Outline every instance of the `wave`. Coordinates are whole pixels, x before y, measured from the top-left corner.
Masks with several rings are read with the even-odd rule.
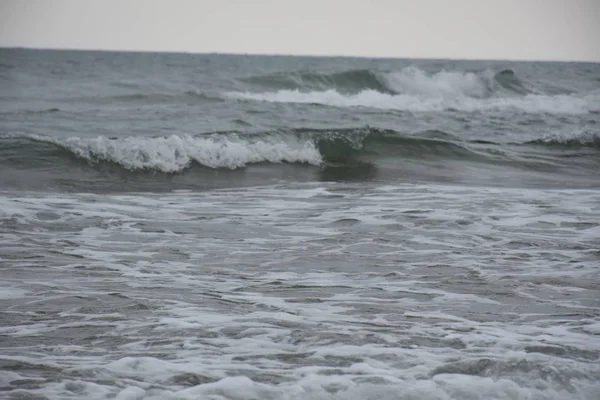
[[[505,144],[477,141],[466,141],[442,131],[428,131],[411,134],[405,134],[392,130],[365,127],[321,130],[315,129],[293,129],[243,134],[236,132],[226,132],[195,135],[175,135],[160,137],[134,137],[110,138],[103,136],[92,138],[71,137],[65,138],[32,135],[28,136],[0,136],[0,163],[21,168],[44,168],[75,160],[83,161],[92,167],[105,163],[113,164],[129,171],[147,171],[171,174],[182,172],[195,164],[206,168],[235,170],[253,164],[303,164],[315,166],[356,166],[383,162],[459,160],[469,162],[499,162],[497,148],[501,146],[520,146],[543,145],[552,148],[558,146],[579,146],[600,148],[600,137],[596,134],[588,133],[573,137],[553,137],[519,143]],[[508,157],[503,162],[512,162]]]
[[[259,84],[263,90],[225,92],[225,97],[241,100],[277,103],[306,104],[339,107],[363,107],[376,109],[421,112],[463,111],[468,112],[502,111],[506,110],[524,113],[543,114],[578,114],[597,113],[600,102],[600,92],[594,91],[583,93],[546,93],[535,88],[533,84],[521,78],[511,69],[496,71],[488,69],[474,72],[464,71],[442,71],[430,73],[415,67],[408,67],[398,71],[386,72],[367,70],[352,70],[327,74],[323,73],[304,73],[296,72],[247,78],[252,84]]]
[[[405,135],[393,130],[370,128],[362,128],[358,129],[342,129],[331,131],[312,131],[312,138],[325,162],[338,164],[353,163],[360,159],[378,159],[387,158],[392,160],[405,159],[454,159],[473,160],[481,158],[481,155],[469,149],[457,138],[452,135],[439,131],[426,131],[411,135]]]
[[[370,70],[364,69],[358,69],[326,74],[328,73],[305,72],[284,72],[270,75],[256,76],[240,79],[244,82],[264,87],[275,89],[302,89],[325,90],[330,88],[334,88],[344,92],[350,92],[370,89],[386,93],[394,93],[391,89],[387,87],[382,75]]]
[[[362,107],[386,110],[391,110],[419,112],[462,111],[471,112],[480,111],[511,110],[527,113],[580,114],[594,113],[600,103],[600,94],[590,94],[581,96],[569,95],[558,95],[552,96],[531,94],[519,97],[503,97],[477,98],[464,96],[430,97],[411,94],[387,94],[372,90],[364,90],[356,94],[344,94],[332,89],[324,91],[302,92],[298,90],[281,90],[273,92],[254,93],[250,92],[228,92],[226,96],[240,100],[279,103],[309,104],[338,107]]]
[[[511,91],[519,87],[518,94],[524,93],[524,88],[512,70],[503,70],[497,73],[490,70],[477,72],[441,71],[433,74],[429,74],[415,67],[409,67],[400,71],[383,74],[386,84],[395,94],[405,94],[430,98],[448,98],[461,97],[484,98],[490,97],[503,89]]]
[[[402,135],[397,132],[372,128],[349,128],[328,130],[297,129],[249,134],[240,134],[236,132],[227,132],[197,135],[174,135],[162,137],[134,137],[110,138],[103,136],[92,138],[71,137],[62,138],[34,135],[23,137],[3,137],[1,142],[3,150],[0,154],[5,162],[28,164],[36,160],[79,159],[93,165],[105,162],[116,164],[130,171],[146,170],[167,173],[181,172],[195,163],[205,167],[235,169],[258,163],[296,163],[317,166],[329,163],[344,163],[365,155],[403,157],[407,158],[448,157],[468,157],[472,152],[448,140],[453,136],[437,131],[429,131],[413,136]]]
[[[102,105],[119,103],[117,104],[145,104],[149,105],[162,104],[185,103],[194,104],[208,102],[222,102],[224,98],[206,93],[193,90],[171,93],[155,92],[141,93],[141,92],[109,96],[92,96],[67,98],[62,100],[66,102],[72,102]]]
[[[398,71],[384,72],[361,69],[330,73],[304,72],[292,72],[242,78],[241,81],[265,88],[279,90],[320,91],[334,90],[342,94],[355,93],[371,90],[388,94],[404,94],[416,96],[448,98],[459,96],[464,97],[485,98],[497,94],[521,94],[533,93],[532,89],[516,75],[514,70],[507,69],[497,72],[490,70],[485,70],[477,72],[441,71],[434,73],[428,73],[418,68],[411,66]]]
[[[527,83],[521,80],[516,74],[514,70],[510,69],[504,69],[494,75],[494,81],[502,88],[514,93],[519,94],[526,94],[535,92],[535,90]]]
[[[0,111],[0,115],[4,115],[25,114],[33,115],[40,114],[46,114],[57,113],[63,111],[59,108],[55,107],[52,108],[42,109],[37,110],[29,109],[14,110],[8,111],[2,110],[4,111]]]
[[[318,165],[322,162],[321,156],[312,142],[303,142],[290,137],[281,140],[265,137],[244,138],[237,134],[213,134],[200,136],[184,135],[174,135],[163,137],[134,137],[110,138],[103,136],[91,138],[72,137],[64,139],[41,136],[28,136],[28,140],[50,144],[66,150],[71,154],[92,164],[103,162],[115,163],[129,170],[148,170],[169,173],[180,172],[195,163],[211,168],[223,168],[234,169],[257,163],[303,163]]]
[[[536,145],[542,145],[550,147],[577,148],[587,148],[600,149],[600,133],[588,131],[576,133],[566,135],[548,135],[542,138],[526,142],[525,144]]]

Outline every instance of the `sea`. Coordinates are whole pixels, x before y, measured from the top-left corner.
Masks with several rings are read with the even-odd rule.
[[[0,399],[204,399],[215,400],[324,399],[485,400],[600,399],[600,64],[584,63],[391,59],[0,49]]]

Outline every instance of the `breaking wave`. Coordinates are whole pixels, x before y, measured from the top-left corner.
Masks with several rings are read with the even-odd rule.
[[[210,136],[174,135],[163,137],[136,137],[108,138],[104,136],[93,138],[72,137],[64,139],[60,139],[42,136],[29,136],[31,141],[60,147],[73,155],[90,163],[107,162],[115,163],[129,170],[152,170],[167,173],[180,172],[195,163],[211,168],[223,168],[234,169],[257,163],[303,163],[319,165],[323,160],[312,142],[296,140],[292,137],[281,140],[265,137],[243,138],[236,134],[225,135],[215,134]]]
[[[325,91],[302,92],[298,90],[281,90],[274,92],[257,93],[247,92],[231,92],[226,95],[235,99],[279,103],[299,103],[338,107],[363,107],[386,110],[393,110],[417,112],[463,111],[470,112],[480,111],[511,110],[527,113],[579,114],[587,114],[595,111],[600,103],[600,95],[589,94],[584,96],[564,95],[557,95],[553,96],[532,94],[519,97],[507,97],[475,98],[462,95],[430,97],[410,94],[400,94],[396,95],[378,92],[374,90],[365,90],[355,94],[347,95],[332,89]]]
[[[5,163],[26,165],[40,159],[54,163],[75,158],[93,165],[100,163],[112,163],[131,171],[143,170],[170,173],[180,172],[196,164],[210,168],[235,169],[258,163],[293,163],[317,166],[327,163],[347,163],[362,155],[386,156],[412,158],[461,158],[475,155],[471,151],[451,141],[451,135],[435,131],[414,136],[402,135],[394,131],[369,128],[327,130],[297,129],[249,134],[230,132],[199,135],[174,135],[163,137],[134,137],[110,138],[103,136],[92,138],[71,137],[59,138],[35,135],[23,137],[2,137],[4,151],[0,151]]]
[[[505,70],[495,73],[489,69],[479,72],[441,71],[433,74],[429,74],[415,67],[409,67],[397,72],[383,74],[386,84],[394,93],[428,97],[453,97],[457,96],[479,98],[487,98],[499,93],[505,92],[522,94],[529,92],[524,85],[516,76],[513,70]]]
[[[478,162],[491,161],[483,147],[502,145],[490,142],[468,142],[442,131],[428,131],[409,135],[390,130],[366,127],[323,130],[307,129],[294,129],[248,134],[229,132],[195,135],[175,135],[160,137],[133,137],[111,138],[103,136],[92,138],[73,137],[59,138],[44,136],[0,136],[0,163],[26,169],[53,166],[79,159],[92,166],[102,163],[115,164],[128,171],[150,171],[166,173],[179,173],[195,165],[216,169],[239,169],[251,164],[268,163],[306,164],[315,166],[328,165],[354,165],[361,160],[376,163],[380,160],[454,160]],[[600,138],[597,134],[587,133],[569,137],[548,137],[513,145],[520,146],[543,145],[552,148],[558,146],[572,146],[600,148]]]
[[[588,131],[584,131],[567,135],[548,135],[542,138],[527,142],[527,144],[540,145],[551,147],[580,148],[582,147],[600,149],[600,133]]]
[[[370,90],[388,94],[403,94],[432,97],[464,96],[479,98],[489,97],[498,93],[510,93],[519,94],[532,93],[532,90],[527,83],[521,81],[513,70],[507,69],[497,72],[490,70],[475,72],[441,71],[435,73],[428,73],[416,67],[407,67],[398,71],[388,72],[383,72],[366,69],[361,69],[330,73],[304,72],[284,72],[276,74],[243,78],[242,81],[259,87],[279,90],[320,91],[334,90],[342,94],[357,93]]]
[[[244,82],[252,84],[261,87],[265,87],[273,89],[288,89],[325,90],[331,88],[335,88],[343,92],[354,92],[369,89],[375,90],[386,93],[395,93],[392,89],[388,87],[384,75],[365,69],[358,69],[328,74],[312,72],[285,72],[269,75],[249,77],[241,79]]]
[[[525,113],[582,114],[597,112],[600,101],[600,92],[576,93],[545,93],[533,84],[518,77],[513,69],[505,69],[497,72],[488,69],[476,72],[454,71],[441,71],[434,73],[428,73],[416,67],[408,67],[401,70],[392,72],[380,72],[368,70],[353,70],[327,74],[294,72],[246,78],[245,81],[260,87],[247,91],[236,91],[225,93],[226,97],[240,100],[279,103],[309,104],[336,107],[362,107],[386,110],[417,112],[463,111],[467,112],[508,110]]]

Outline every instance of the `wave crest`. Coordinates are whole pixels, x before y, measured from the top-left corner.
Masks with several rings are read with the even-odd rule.
[[[0,164],[22,168],[42,168],[55,167],[76,158],[93,165],[101,163],[115,164],[129,171],[148,171],[168,173],[179,173],[195,164],[214,169],[236,169],[258,163],[280,163],[307,164],[315,166],[354,166],[361,164],[395,163],[404,160],[457,160],[477,162],[491,161],[486,148],[502,145],[495,142],[467,141],[443,131],[427,131],[408,135],[392,130],[365,127],[361,128],[313,129],[293,129],[242,134],[235,132],[227,132],[197,135],[175,135],[163,137],[134,137],[110,138],[103,136],[92,138],[57,138],[42,136],[4,136],[0,138]],[[600,137],[598,133],[586,132],[579,135],[546,137],[526,142],[505,144],[511,146],[517,146],[578,147],[600,149]],[[580,152],[584,158],[590,152]],[[511,162],[509,157],[504,161]]]
[[[318,166],[355,164],[359,160],[367,158],[374,160],[381,157],[416,159],[433,157],[438,158],[471,158],[475,153],[454,142],[452,135],[441,132],[430,132],[409,136],[393,131],[367,127],[363,128],[343,128],[327,130],[309,129],[294,129],[246,134],[228,132],[198,135],[175,135],[164,137],[134,137],[110,138],[103,136],[92,138],[71,137],[66,139],[43,136],[7,137],[2,138],[3,147],[11,154],[0,154],[8,164],[37,167],[49,163],[55,165],[74,157],[93,165],[100,163],[112,163],[130,171],[151,171],[167,173],[179,173],[190,167],[195,163],[210,168],[235,169],[258,163],[294,163]]]
[[[485,81],[484,76],[470,72],[451,72],[443,71],[429,75],[417,68],[413,67],[409,67],[397,72],[388,73],[384,75],[386,83],[395,93],[426,97],[439,98],[458,96],[473,97],[479,98],[489,96],[491,91],[490,85]]]
[[[279,90],[320,91],[334,90],[344,94],[358,93],[362,91],[371,90],[388,94],[405,94],[426,97],[464,97],[485,98],[501,92],[506,92],[516,94],[525,94],[530,92],[516,75],[515,71],[508,69],[497,72],[490,70],[475,72],[447,71],[443,70],[435,73],[428,73],[416,67],[412,66],[391,72],[383,72],[366,69],[350,70],[332,73],[304,72],[284,72],[275,74],[243,78],[242,81],[264,88]]]
[[[281,90],[274,92],[255,93],[251,92],[230,92],[225,95],[235,99],[279,103],[300,103],[339,107],[363,107],[386,110],[393,110],[417,112],[436,112],[454,110],[470,112],[479,111],[512,110],[528,113],[579,114],[594,112],[600,102],[600,95],[591,94],[586,96],[560,95],[553,96],[532,94],[520,97],[495,97],[491,98],[455,97],[451,96],[443,97],[427,97],[411,94],[387,94],[372,90],[365,90],[355,94],[347,95],[332,89],[325,91],[302,92],[298,90]]]
[[[353,70],[329,74],[313,73],[287,73],[247,78],[254,84],[259,84],[262,90],[238,91],[225,93],[224,97],[245,100],[278,103],[299,103],[339,107],[362,107],[387,110],[419,112],[462,111],[464,112],[511,111],[536,114],[542,113],[557,114],[584,114],[597,112],[600,101],[600,92],[596,91],[577,93],[545,93],[535,88],[533,84],[522,79],[512,69],[494,70],[489,69],[471,72],[467,71],[448,71],[444,70],[432,73],[415,67],[407,67],[397,71],[385,72],[366,70]]]
[[[527,142],[526,144],[543,145],[553,147],[571,147],[576,148],[583,147],[600,149],[600,133],[588,131],[576,133],[568,135],[548,135],[540,139]]]
[[[210,168],[223,168],[234,169],[255,163],[279,163],[283,162],[319,165],[322,160],[319,152],[311,142],[301,141],[289,136],[284,140],[274,140],[267,138],[256,138],[245,141],[236,135],[214,135],[207,136],[175,135],[165,137],[137,137],[109,138],[102,136],[90,139],[77,137],[61,139],[39,136],[32,137],[33,140],[51,143],[70,151],[78,157],[93,163],[102,161],[116,163],[129,170],[153,170],[168,173],[179,172],[187,168],[194,162]]]
[[[270,75],[256,76],[241,79],[244,82],[273,89],[287,89],[320,90],[335,89],[345,93],[349,93],[356,92],[367,89],[375,90],[384,93],[393,93],[379,73],[366,69],[357,69],[327,74],[328,73],[306,72],[284,72]]]

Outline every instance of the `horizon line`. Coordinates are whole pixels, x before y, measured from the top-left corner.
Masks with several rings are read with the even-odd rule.
[[[172,50],[121,49],[98,48],[52,47],[18,46],[8,46],[0,45],[0,49],[14,50],[57,51],[123,53],[151,53],[201,55],[245,56],[268,57],[293,57],[316,58],[343,58],[366,59],[407,60],[454,61],[483,61],[506,62],[573,63],[581,63],[600,64],[600,60],[584,59],[543,59],[495,58],[484,58],[468,57],[464,58],[444,57],[421,57],[399,56],[379,56],[336,54],[321,55],[319,54],[295,53],[232,52],[228,51],[196,51]]]

